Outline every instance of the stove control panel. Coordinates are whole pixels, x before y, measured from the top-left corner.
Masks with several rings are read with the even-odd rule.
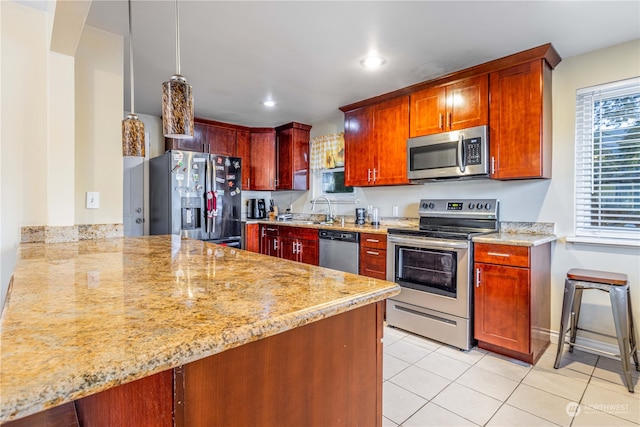
[[[419,206],[419,213],[421,217],[450,217],[448,216],[461,217],[478,218],[497,219],[498,215],[499,200],[495,199],[421,199]]]

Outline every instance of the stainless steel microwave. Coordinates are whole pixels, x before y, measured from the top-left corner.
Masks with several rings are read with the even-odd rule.
[[[408,179],[415,183],[443,179],[456,179],[489,178],[489,161],[488,130],[486,125],[466,129],[418,137],[408,139],[407,146],[407,161]]]

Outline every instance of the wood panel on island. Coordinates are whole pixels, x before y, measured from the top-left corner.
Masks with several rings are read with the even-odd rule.
[[[562,60],[551,43],[534,48],[345,106],[339,108],[345,113],[345,183],[352,186],[397,185],[406,184],[406,138],[420,136],[488,124],[491,162],[491,178],[499,180],[551,178],[551,71]],[[399,103],[408,98],[406,113],[402,106],[392,110],[389,103]]]
[[[498,244],[476,243],[474,247],[474,276],[475,294],[474,335],[478,342],[478,347],[530,363],[534,365],[550,343],[550,243],[531,247]]]

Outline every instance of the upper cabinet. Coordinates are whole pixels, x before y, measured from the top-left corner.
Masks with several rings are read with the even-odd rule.
[[[406,138],[457,130],[488,124],[491,162],[491,178],[501,180],[543,178],[550,178],[551,168],[551,70],[562,60],[551,43],[488,62],[435,79],[339,108],[345,113],[345,184],[354,186],[406,184]]]
[[[311,126],[298,123],[290,123],[276,128],[277,162],[277,169],[276,190],[303,190],[305,191],[309,189],[309,148],[310,132]]]
[[[466,79],[453,83],[429,87],[410,94],[410,137],[414,137],[484,125],[488,124],[489,92],[489,78],[487,74]]]
[[[551,178],[551,66],[544,58],[490,73],[490,109],[491,113],[490,132],[491,178],[499,179]]]
[[[242,162],[242,190],[251,190],[251,167],[252,163],[251,148],[251,132],[248,130],[239,130],[237,133],[237,156],[241,158]]]
[[[352,110],[344,109],[345,113],[345,185],[350,186],[370,186],[400,184],[407,184],[406,143],[409,133],[409,96],[404,96]]]
[[[274,129],[270,128],[252,128],[250,134],[250,141],[251,163],[249,171],[250,177],[250,184],[248,189],[253,190],[270,191],[275,190],[276,172],[276,133]]]

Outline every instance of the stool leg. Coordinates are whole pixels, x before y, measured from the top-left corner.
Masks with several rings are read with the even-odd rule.
[[[574,303],[574,299],[576,288],[574,281],[567,279],[566,278],[565,283],[562,310],[557,349],[557,353],[554,365],[555,370],[559,368],[564,348],[565,336],[569,328],[570,318]]]
[[[628,313],[629,321],[629,333],[630,335],[629,340],[636,371],[640,371],[637,350],[638,352],[636,331],[635,329],[633,317],[633,313],[631,300],[629,288],[627,290]]]
[[[609,290],[616,332],[619,348],[623,371],[624,382],[630,393],[634,392],[633,384],[631,375],[629,358],[630,354],[629,344],[629,333],[627,292],[628,288],[621,286],[611,286]]]
[[[569,352],[573,352],[574,348],[573,344],[575,343],[579,319],[583,289],[581,286],[577,285],[576,284],[572,307],[572,312],[570,316],[570,339]]]

